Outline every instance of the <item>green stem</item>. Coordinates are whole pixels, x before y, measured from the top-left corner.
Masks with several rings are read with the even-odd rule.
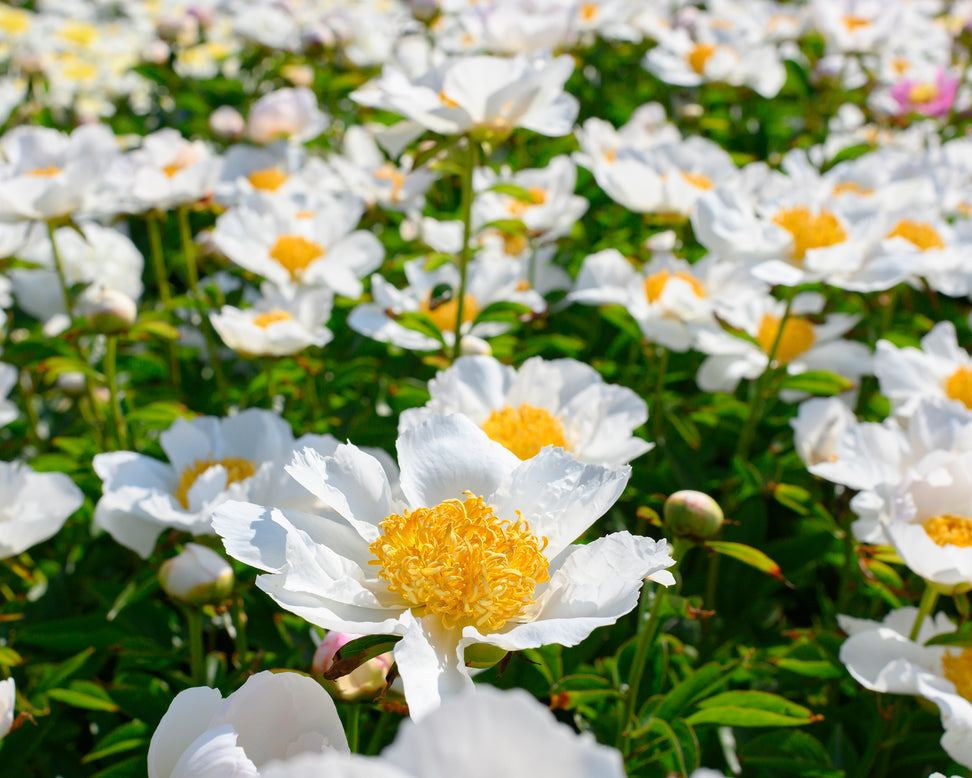
[[[267,389],[268,407],[272,409],[274,405],[274,401],[276,394],[276,381],[274,369],[275,363],[275,359],[271,357],[267,357],[262,360],[263,368],[267,378]]]
[[[200,609],[187,607],[185,611],[188,629],[191,675],[195,687],[205,685],[204,651],[203,640],[203,615]]]
[[[348,713],[348,721],[346,731],[350,753],[358,753],[358,747],[360,724],[360,705],[355,703],[351,703]]]
[[[465,303],[465,291],[467,279],[467,269],[471,254],[471,233],[472,229],[471,214],[474,196],[473,187],[473,172],[477,163],[478,147],[472,140],[467,138],[462,159],[461,190],[461,217],[463,224],[463,242],[459,260],[460,281],[458,290],[455,332],[455,342],[453,348],[452,359],[454,360],[459,356],[461,347],[461,332]]]
[[[925,618],[931,614],[937,602],[939,596],[939,592],[931,586],[926,583],[926,587],[921,598],[917,615],[909,636],[910,641],[916,641]]]
[[[73,319],[73,304],[62,260],[57,245],[55,237],[55,226],[52,221],[46,222],[55,268],[62,294],[64,303],[65,311],[68,317]]]
[[[236,634],[235,645],[239,664],[242,666],[245,661],[245,657],[248,650],[247,623],[247,619],[246,614],[243,608],[243,598],[240,596],[232,598],[231,605],[231,614]]]
[[[128,434],[121,405],[119,391],[118,393],[116,364],[117,358],[117,335],[112,334],[107,336],[107,348],[104,362],[106,379],[110,394],[111,407],[118,447],[121,450],[126,450],[128,446]]]
[[[172,297],[168,277],[168,272],[165,264],[158,212],[152,210],[146,214],[146,218],[150,247],[152,262],[159,295],[164,307],[168,308]]]
[[[665,414],[664,399],[664,389],[670,351],[662,346],[658,346],[655,351],[658,356],[657,365],[657,376],[650,410],[652,422],[652,440],[656,445],[661,446],[664,431],[664,418]]]
[[[190,289],[198,311],[201,317],[200,328],[203,334],[224,412],[229,406],[227,385],[218,356],[218,351],[212,327],[209,321],[205,301],[200,291],[194,241],[191,230],[188,206],[184,205],[177,209],[178,220],[183,251]]]

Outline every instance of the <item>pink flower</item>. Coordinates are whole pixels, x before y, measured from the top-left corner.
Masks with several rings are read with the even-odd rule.
[[[890,95],[898,103],[900,115],[915,113],[925,116],[936,117],[947,115],[950,111],[955,100],[960,78],[948,76],[944,68],[938,68],[933,82],[916,79],[906,79],[899,82],[891,88]]]

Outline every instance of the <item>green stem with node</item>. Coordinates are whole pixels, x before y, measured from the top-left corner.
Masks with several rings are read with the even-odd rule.
[[[477,164],[479,150],[477,144],[468,138],[462,153],[461,176],[461,219],[463,223],[463,241],[459,261],[460,282],[458,291],[455,328],[455,341],[453,346],[452,361],[456,359],[461,352],[461,330],[463,321],[468,264],[471,256],[472,208],[474,196],[473,185],[473,173]]]

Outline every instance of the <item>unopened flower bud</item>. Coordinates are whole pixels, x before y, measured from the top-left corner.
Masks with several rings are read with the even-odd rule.
[[[159,571],[160,584],[169,596],[188,604],[197,606],[222,602],[230,593],[234,584],[234,574],[231,567],[222,556],[208,548],[194,543],[187,543],[183,551],[178,555],[163,563]]]
[[[57,387],[66,394],[73,397],[77,397],[83,395],[86,390],[86,379],[84,374],[78,371],[68,371],[58,375],[56,382]]]
[[[439,0],[410,0],[409,4],[412,12],[416,19],[425,22],[431,21],[438,13],[440,9],[440,4]]]
[[[105,288],[94,292],[85,300],[84,305],[87,318],[92,330],[105,334],[116,334],[127,329],[137,320],[137,307],[135,302],[121,291]]]
[[[148,62],[158,65],[164,65],[169,61],[171,54],[171,50],[168,44],[163,40],[158,38],[151,41],[145,46],[144,53],[144,59]]]
[[[226,105],[216,108],[209,117],[209,128],[214,135],[225,140],[235,140],[243,136],[246,126],[245,120],[239,112],[231,106]]]
[[[664,505],[663,511],[665,525],[673,536],[702,540],[711,539],[719,532],[724,521],[724,514],[718,503],[706,493],[690,490],[683,490],[670,495]]]
[[[372,658],[357,667],[350,673],[333,680],[323,680],[324,685],[333,696],[343,700],[351,700],[375,695],[385,687],[387,676],[394,661],[390,652]],[[316,675],[321,675],[332,667],[338,651],[348,643],[361,636],[355,634],[329,631],[317,649],[312,662],[312,672]]]
[[[490,344],[483,339],[476,336],[468,335],[461,336],[460,347],[460,353],[464,356],[479,355],[492,356],[492,351]]]
[[[281,75],[296,86],[303,87],[309,87],[313,86],[314,78],[314,70],[312,66],[308,65],[303,65],[292,64],[284,66],[281,70]]]

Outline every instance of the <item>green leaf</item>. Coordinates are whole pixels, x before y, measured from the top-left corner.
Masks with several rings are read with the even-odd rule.
[[[782,657],[771,661],[779,668],[798,675],[815,678],[826,679],[842,677],[844,673],[843,668],[835,665],[831,662],[826,660],[804,660]]]
[[[400,639],[400,636],[380,635],[369,635],[354,640],[346,644],[338,651],[330,668],[322,674],[326,680],[334,680],[350,673],[359,666],[373,658],[391,650]]]
[[[179,337],[179,331],[172,325],[160,319],[150,319],[146,320],[140,320],[129,329],[127,334],[130,339],[137,339],[143,337],[153,336],[165,340],[177,340]]]
[[[770,711],[730,706],[707,708],[700,710],[690,716],[685,720],[691,725],[696,726],[702,724],[724,725],[739,727],[750,727],[799,726],[811,723],[808,719],[792,717]]]
[[[86,363],[74,357],[54,356],[43,360],[38,366],[38,371],[43,374],[48,381],[53,382],[61,375],[65,373],[79,372],[99,382],[104,382],[103,376]]]
[[[766,692],[751,690],[739,690],[721,693],[697,703],[701,710],[688,719],[691,723],[699,715],[707,723],[720,723],[739,726],[760,726],[764,724],[739,724],[732,721],[724,721],[706,717],[705,711],[718,710],[731,717],[737,717],[737,711],[752,711],[770,714],[781,719],[779,723],[766,725],[794,725],[811,723],[821,718],[808,709],[781,696]]]
[[[738,749],[737,754],[742,764],[748,767],[762,767],[774,769],[809,778],[842,778],[845,772],[833,769],[827,750],[817,739],[802,731],[796,730],[762,734],[746,742]]]
[[[675,719],[698,699],[703,697],[728,683],[730,673],[734,667],[722,665],[716,662],[711,662],[694,671],[690,676],[675,686],[664,698],[653,713],[655,717],[669,721]]]
[[[394,317],[394,320],[406,328],[418,332],[438,341],[444,345],[444,340],[441,332],[435,323],[426,313],[418,311],[402,313]]]
[[[151,733],[147,725],[141,721],[132,721],[121,725],[106,735],[97,742],[92,750],[82,759],[82,763],[89,763],[111,755],[120,753],[147,745]]]
[[[705,543],[705,547],[710,550],[737,560],[768,574],[779,581],[786,582],[778,565],[765,553],[747,545],[740,543],[725,541],[710,541]]]
[[[781,389],[803,392],[816,395],[827,396],[837,395],[852,388],[856,385],[842,376],[826,371],[810,371],[796,375],[786,376],[781,385]]]
[[[74,707],[90,710],[96,710],[114,712],[120,708],[105,693],[95,694],[89,687],[84,690],[56,688],[47,692],[50,698],[64,703]],[[96,685],[90,684],[91,688]]]
[[[947,646],[968,647],[972,647],[972,629],[964,629],[955,632],[936,635],[925,642],[926,646],[942,645]]]
[[[23,661],[22,657],[14,650],[5,646],[0,646],[0,666],[9,667],[21,664]]]
[[[488,321],[496,321],[516,323],[519,316],[532,315],[532,310],[528,307],[520,303],[504,301],[498,301],[489,305],[478,314],[475,320],[476,323]]]
[[[498,183],[491,187],[491,191],[510,196],[527,203],[532,204],[536,204],[537,200],[531,192],[525,188],[516,184],[510,183]]]

